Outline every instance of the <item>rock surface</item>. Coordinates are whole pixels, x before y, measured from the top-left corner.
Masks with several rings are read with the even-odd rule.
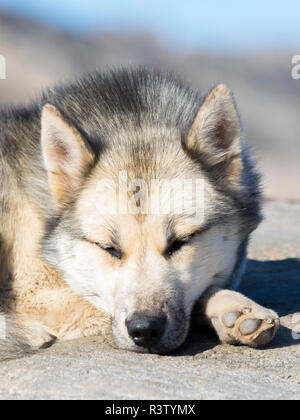
[[[268,202],[265,207],[265,220],[255,233],[250,248],[248,269],[242,287],[243,292],[265,306],[273,308],[280,314],[282,326],[274,341],[264,349],[257,350],[244,347],[235,347],[219,344],[213,335],[208,332],[193,333],[183,348],[171,355],[165,356],[136,354],[115,349],[98,338],[87,339],[58,344],[31,357],[0,364],[0,399],[300,399],[300,393],[300,204],[290,204],[282,202]]]

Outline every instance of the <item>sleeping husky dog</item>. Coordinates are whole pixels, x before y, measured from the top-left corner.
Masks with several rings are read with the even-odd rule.
[[[12,108],[0,111],[0,300],[2,332],[0,351],[2,360],[51,344],[56,340],[66,340],[91,335],[98,335],[110,330],[118,347],[139,352],[166,353],[178,347],[185,341],[193,312],[198,320],[207,322],[214,328],[221,342],[254,346],[264,345],[272,339],[279,325],[277,314],[260,306],[236,291],[244,270],[249,236],[260,221],[260,195],[257,176],[242,140],[242,132],[234,99],[229,89],[221,83],[204,98],[176,78],[153,70],[139,69],[122,69],[104,74],[93,74],[76,83],[56,88],[44,94],[40,101],[27,108]]]

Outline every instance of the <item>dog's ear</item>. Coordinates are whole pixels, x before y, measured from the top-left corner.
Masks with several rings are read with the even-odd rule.
[[[43,108],[41,120],[41,141],[43,157],[48,174],[50,188],[55,199],[58,205],[62,205],[67,201],[70,194],[81,185],[83,177],[85,173],[93,163],[94,159],[93,155],[86,145],[80,134],[76,128],[68,123],[57,108],[47,103]]]
[[[242,165],[241,155],[242,147],[242,139],[241,128],[238,114],[233,97],[229,89],[225,85],[221,84],[211,91],[205,100],[199,111],[187,136],[184,141],[183,146],[188,155],[203,164],[221,180],[226,182],[228,186],[234,188],[238,187],[241,175]]]

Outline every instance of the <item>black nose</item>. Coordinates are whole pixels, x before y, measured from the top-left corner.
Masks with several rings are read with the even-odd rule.
[[[139,314],[134,314],[131,318],[126,320],[126,325],[129,335],[133,340],[136,345],[147,348],[150,348],[154,346],[159,342],[163,335],[165,329],[166,321],[166,317],[164,316],[157,317]]]

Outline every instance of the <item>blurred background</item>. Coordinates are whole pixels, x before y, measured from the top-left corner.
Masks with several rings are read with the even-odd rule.
[[[266,0],[262,1],[212,0],[205,2],[197,0],[42,0],[0,0],[0,54],[6,58],[6,80],[0,80],[0,104],[25,103],[38,94],[41,89],[59,81],[77,77],[96,68],[102,70],[112,65],[143,64],[174,71],[205,93],[218,82],[226,82],[233,90],[238,102],[247,141],[253,146],[262,172],[266,199],[278,198],[291,201],[300,200],[300,81],[292,78],[292,57],[300,54],[300,2],[296,0],[274,1]]]

